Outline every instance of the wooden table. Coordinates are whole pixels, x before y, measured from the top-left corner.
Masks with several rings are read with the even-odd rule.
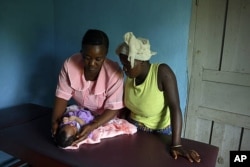
[[[52,109],[32,104],[23,105],[4,110],[4,115],[0,109],[0,115],[7,117],[18,112],[20,119],[16,118],[11,121],[19,120],[18,122],[6,121],[7,126],[1,126],[0,133],[0,149],[10,154],[35,167],[53,166],[54,167],[60,166],[103,167],[160,167],[164,166],[179,167],[214,167],[218,153],[218,147],[199,142],[186,139],[182,139],[182,143],[185,147],[193,149],[199,152],[202,158],[201,163],[191,163],[186,159],[181,157],[177,160],[175,160],[170,156],[169,152],[170,136],[162,136],[139,132],[133,135],[123,135],[112,138],[102,140],[102,142],[97,144],[87,144],[83,145],[77,150],[66,150],[55,147],[50,131],[51,110]],[[4,118],[0,117],[0,123]]]

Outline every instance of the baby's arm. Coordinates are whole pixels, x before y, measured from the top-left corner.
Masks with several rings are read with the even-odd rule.
[[[72,121],[75,121],[79,123],[80,125],[84,125],[85,123],[85,121],[80,118],[76,116],[70,116],[70,118],[68,118]]]

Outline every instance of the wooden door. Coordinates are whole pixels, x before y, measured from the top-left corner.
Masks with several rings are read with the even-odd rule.
[[[219,153],[216,167],[229,167],[229,154],[230,150],[250,150],[250,56],[250,0],[193,0],[193,6],[190,30],[189,49],[189,90],[187,110],[185,114],[185,123],[184,137],[214,145],[219,147]]]

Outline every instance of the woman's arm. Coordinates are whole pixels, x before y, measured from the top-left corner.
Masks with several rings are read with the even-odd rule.
[[[172,144],[171,149],[170,151],[174,159],[177,159],[179,155],[180,156],[186,157],[190,162],[200,162],[200,157],[198,153],[194,150],[186,150],[182,147],[181,140],[182,120],[182,115],[180,107],[179,96],[176,78],[175,75],[169,66],[165,64],[161,64],[158,71],[158,79],[159,77],[158,83],[162,84],[158,84],[159,88],[163,90],[164,92],[165,102],[168,106],[170,110],[171,123],[172,131]]]
[[[55,102],[52,114],[52,118],[51,122],[52,126],[52,129],[51,129],[53,137],[55,135],[58,128],[58,126],[61,120],[63,113],[64,113],[67,106],[67,100],[65,100],[61,98],[56,97],[55,100]]]
[[[172,146],[176,146],[181,145],[181,140],[182,120],[182,115],[180,107],[179,96],[175,74],[173,72],[170,67],[165,64],[161,64],[158,71],[158,77],[160,80],[159,88],[161,88],[164,93],[165,102],[168,107],[169,107],[170,111],[171,122],[172,132]]]

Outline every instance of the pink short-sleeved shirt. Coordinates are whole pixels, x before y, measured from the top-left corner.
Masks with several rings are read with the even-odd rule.
[[[56,96],[63,99],[68,100],[72,98],[81,106],[88,109],[93,112],[93,114],[97,115],[102,114],[105,109],[115,110],[120,109],[124,107],[123,100],[123,86],[124,80],[122,71],[118,64],[106,58],[102,66],[98,77],[96,81],[86,81],[83,72],[83,59],[80,53],[78,53],[68,58],[66,61],[65,61],[60,73],[57,87],[56,92]]]

